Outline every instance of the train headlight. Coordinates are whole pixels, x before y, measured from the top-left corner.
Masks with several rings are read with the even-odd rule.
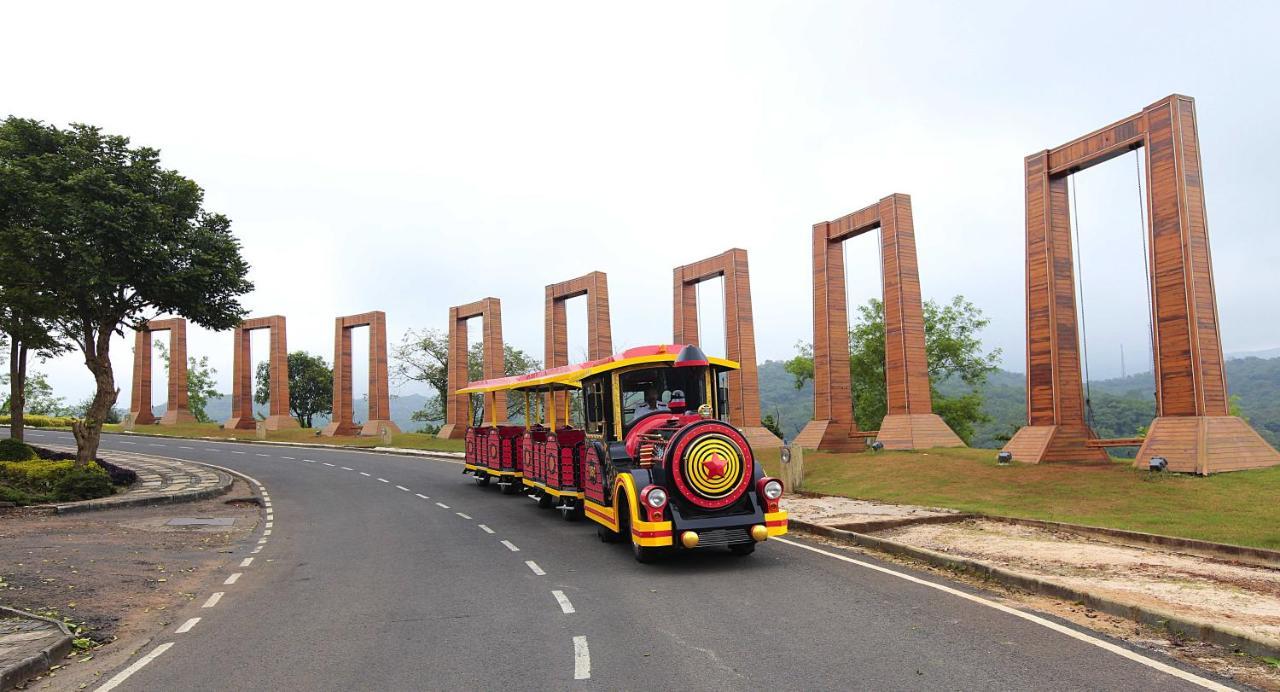
[[[775,479],[771,479],[762,485],[762,491],[765,497],[770,500],[778,500],[781,496],[783,492],[783,486],[781,482]]]
[[[663,489],[659,487],[651,487],[645,496],[645,501],[648,506],[655,509],[661,508],[667,503],[668,499],[667,492]]]

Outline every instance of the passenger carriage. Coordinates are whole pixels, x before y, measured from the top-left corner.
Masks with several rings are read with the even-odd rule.
[[[505,422],[506,411],[487,411],[490,420],[467,429],[465,471],[483,485],[495,481],[508,493],[525,487],[540,506],[556,508],[567,520],[584,516],[596,523],[602,541],[629,540],[637,559],[644,563],[664,551],[725,547],[737,554],[751,554],[758,543],[787,532],[787,514],[779,509],[782,481],[766,476],[744,435],[727,421],[727,372],[739,366],[734,362],[705,356],[695,345],[660,345],[635,348],[605,359],[529,374],[474,383],[457,393],[507,392],[523,403],[523,424]]]

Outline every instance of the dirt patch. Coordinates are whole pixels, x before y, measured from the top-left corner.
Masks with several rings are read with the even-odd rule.
[[[882,562],[898,564],[919,572],[930,573],[951,581],[960,582],[983,590],[987,598],[1019,609],[1049,614],[1134,645],[1139,648],[1167,655],[1186,664],[1212,672],[1253,688],[1280,692],[1280,665],[1216,645],[1186,638],[1163,629],[1149,626],[1127,619],[1095,611],[1082,605],[1009,587],[971,572],[938,568],[911,558],[883,553],[814,535],[805,535],[806,540],[822,544],[833,550],[871,557]]]
[[[865,522],[879,522],[888,520],[917,519],[959,515],[955,510],[883,503],[831,496],[797,497],[787,496],[780,502],[791,518],[819,525],[832,527]]]
[[[257,527],[261,511],[251,503],[229,504],[217,498],[202,501],[61,515],[32,510],[11,510],[0,514],[0,545],[4,545],[4,557],[0,564],[0,603],[67,621],[82,628],[80,635],[95,641],[95,649],[70,659],[69,663],[103,658],[132,647],[172,621],[171,613],[192,600],[214,574],[228,562],[228,554]],[[176,518],[232,518],[231,526],[169,526],[168,520]],[[237,478],[231,492],[240,497],[251,496],[251,489]]]
[[[1187,617],[1227,625],[1280,647],[1280,570],[1184,554],[1154,547],[1137,548],[1093,539],[1075,533],[980,520],[969,520],[945,525],[918,525],[882,531],[875,535],[916,546],[968,558],[1025,573],[1122,602],[1157,609]]]

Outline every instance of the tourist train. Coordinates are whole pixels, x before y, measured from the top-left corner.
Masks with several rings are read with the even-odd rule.
[[[567,520],[590,518],[603,542],[630,541],[636,560],[646,563],[665,552],[721,547],[741,556],[752,553],[758,543],[787,532],[787,515],[779,506],[783,483],[766,475],[742,432],[727,422],[728,371],[739,368],[736,362],[706,356],[696,345],[657,345],[633,348],[615,356],[529,374],[473,382],[456,394],[483,394],[488,404],[479,422],[472,406],[465,438],[465,472],[483,487],[494,483],[510,495],[526,489],[542,508],[555,508]],[[523,401],[523,424],[507,422],[506,397]]]

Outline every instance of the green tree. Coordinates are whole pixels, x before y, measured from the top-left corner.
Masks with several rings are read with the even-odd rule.
[[[932,390],[933,409],[967,443],[973,436],[976,424],[986,420],[980,388],[995,369],[1000,353],[999,349],[984,354],[979,334],[990,322],[979,309],[961,296],[955,296],[949,304],[941,305],[933,301],[926,301],[923,306],[928,368]],[[858,307],[854,323],[849,333],[851,388],[855,420],[860,429],[877,430],[887,411],[884,314],[882,300],[873,299]],[[784,365],[798,389],[814,376],[812,344],[800,343],[797,347],[798,354]],[[952,381],[962,383],[967,392],[946,397],[938,391],[937,384]]]
[[[313,428],[313,416],[332,413],[333,372],[323,357],[302,351],[288,353],[287,360],[289,387],[289,410],[303,428]],[[267,404],[270,400],[270,362],[264,361],[258,364],[255,376],[256,383],[254,401],[259,404]]]
[[[161,165],[157,149],[130,146],[128,138],[104,134],[99,128],[78,124],[62,129],[36,121],[9,117],[2,129],[4,170],[17,169],[23,173],[21,200],[0,206],[0,268],[26,262],[31,279],[25,289],[53,307],[47,311],[22,308],[24,317],[38,317],[53,325],[60,341],[77,345],[95,382],[95,394],[84,420],[74,424],[78,464],[86,464],[97,452],[103,421],[118,397],[109,351],[112,336],[143,325],[156,314],[176,314],[209,329],[233,328],[246,314],[238,298],[252,289],[245,261],[226,217],[203,209],[203,190],[193,181]]]
[[[25,379],[23,395],[25,413],[32,415],[49,416],[61,416],[72,415],[73,409],[66,407],[64,398],[55,396],[52,387],[43,373],[37,372],[31,372]],[[5,399],[3,407],[12,410],[11,395]]]
[[[763,416],[761,423],[763,427],[768,430],[780,439],[785,439],[785,437],[778,421],[774,414],[770,413]]]
[[[117,405],[109,409],[104,417],[104,423],[111,424],[118,424],[123,422],[127,412]],[[93,397],[89,396],[70,408],[71,415],[82,419],[93,402]]]
[[[205,410],[209,399],[222,396],[216,388],[215,376],[217,371],[209,365],[207,356],[203,356],[198,359],[189,355],[187,381],[188,407],[198,423],[205,423],[212,422]],[[166,345],[164,341],[158,339],[153,342],[164,364],[165,372],[168,373],[170,362],[170,356]]]
[[[413,420],[423,422],[447,420],[447,409],[449,400],[448,381],[449,350],[447,333],[436,329],[413,330],[409,329],[392,353],[395,363],[392,372],[398,382],[415,381],[426,383],[437,395],[421,409],[413,414]],[[542,369],[541,361],[508,344],[504,344],[504,375],[526,374]],[[474,382],[483,378],[483,344],[478,342],[471,345],[468,351],[468,365],[469,379]],[[523,401],[513,397],[508,402],[508,416],[522,410]]]

